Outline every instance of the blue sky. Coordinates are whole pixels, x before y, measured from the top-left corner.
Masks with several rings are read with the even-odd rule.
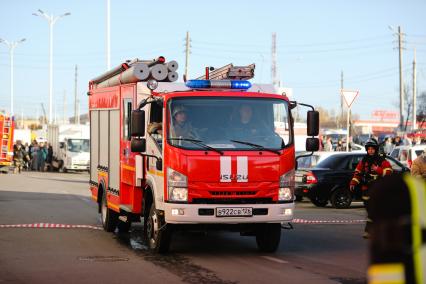
[[[184,42],[186,31],[191,34],[190,78],[201,74],[205,66],[219,67],[231,62],[237,65],[256,63],[256,76],[252,82],[271,83],[271,39],[273,31],[277,33],[277,56],[279,77],[283,86],[293,88],[294,97],[299,101],[338,111],[340,106],[340,72],[344,71],[344,88],[359,90],[360,94],[353,105],[353,112],[368,120],[373,109],[382,109],[398,111],[399,97],[398,56],[396,38],[388,27],[400,25],[406,34],[403,61],[405,82],[411,86],[413,49],[417,48],[418,92],[426,91],[426,1],[367,0],[345,1],[310,1],[306,0],[290,1],[265,0],[259,1],[151,1],[111,0],[111,48],[112,66],[116,66],[125,60],[134,58],[151,59],[162,54],[168,60],[177,60],[181,66],[178,71],[181,79],[185,63]],[[0,0],[0,38],[11,41],[23,38],[28,40],[15,48],[15,113],[27,116],[41,114],[40,102],[48,109],[48,25],[46,20],[30,15],[40,9],[55,16],[70,11],[72,16],[61,18],[54,26],[54,102],[58,117],[62,117],[65,91],[68,115],[73,115],[74,79],[74,66],[79,65],[78,92],[82,113],[87,112],[87,99],[85,95],[89,80],[105,71],[106,67],[105,45],[106,33],[106,0],[75,1],[19,0],[10,1]],[[9,110],[10,104],[9,54],[6,46],[0,43],[0,109]]]

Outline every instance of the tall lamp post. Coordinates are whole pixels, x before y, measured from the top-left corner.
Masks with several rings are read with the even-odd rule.
[[[53,86],[53,27],[57,20],[63,17],[71,15],[72,14],[68,12],[58,16],[50,15],[46,14],[46,13],[39,9],[38,12],[32,14],[35,16],[43,17],[44,18],[48,21],[49,27],[49,114],[48,121],[50,125],[52,122],[52,108]]]
[[[10,115],[13,116],[14,114],[14,50],[18,45],[26,40],[25,38],[21,39],[22,40],[10,42],[6,40],[0,38],[0,43],[3,43],[8,46],[9,50],[10,58],[10,86],[11,98]]]

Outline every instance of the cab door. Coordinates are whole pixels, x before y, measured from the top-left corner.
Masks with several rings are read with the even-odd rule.
[[[131,210],[134,199],[135,173],[135,155],[131,151],[131,113],[135,106],[135,95],[136,85],[121,86],[121,93],[120,110],[121,108],[120,117],[121,124],[120,135],[120,189],[121,187],[120,196],[121,204],[128,205]]]

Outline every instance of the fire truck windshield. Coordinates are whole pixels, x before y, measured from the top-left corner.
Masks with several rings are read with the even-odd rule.
[[[222,150],[278,150],[292,144],[292,139],[288,105],[286,101],[281,99],[245,98],[203,97],[199,98],[175,98],[168,101],[168,128],[167,139],[169,144],[181,148],[197,150],[206,149],[205,145],[212,148]],[[201,143],[192,143],[191,139]]]

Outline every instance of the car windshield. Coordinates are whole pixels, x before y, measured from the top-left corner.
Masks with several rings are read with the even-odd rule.
[[[68,151],[73,152],[88,152],[90,151],[89,146],[89,139],[69,139],[67,142]]]
[[[292,136],[289,120],[288,102],[281,99],[234,98],[212,97],[204,97],[200,98],[175,98],[168,101],[168,143],[174,146],[189,149],[207,149],[199,143],[216,149],[255,150],[278,150],[292,143]],[[192,140],[198,140],[195,144]]]

